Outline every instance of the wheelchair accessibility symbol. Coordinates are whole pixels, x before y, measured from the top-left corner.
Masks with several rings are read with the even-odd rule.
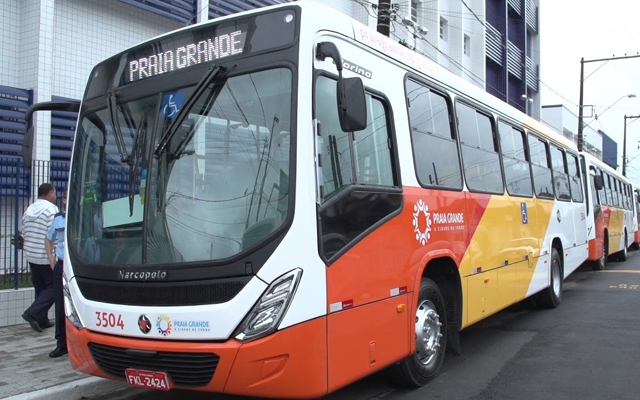
[[[162,110],[162,118],[171,118],[176,117],[182,107],[184,98],[184,94],[181,90],[177,92],[165,94],[163,97]]]

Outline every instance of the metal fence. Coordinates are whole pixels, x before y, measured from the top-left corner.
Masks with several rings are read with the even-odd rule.
[[[22,226],[21,218],[24,212],[37,197],[37,188],[43,183],[47,182],[52,183],[57,190],[57,207],[62,207],[61,198],[68,174],[69,163],[34,160],[30,170],[24,168],[22,158],[8,158],[0,158],[0,284],[4,287],[11,285],[16,290],[20,287],[31,287],[31,279],[29,266],[22,250],[19,250],[14,239],[18,236]]]

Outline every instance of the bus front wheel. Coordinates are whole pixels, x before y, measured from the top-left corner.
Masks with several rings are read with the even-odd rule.
[[[428,278],[423,278],[418,296],[417,306],[415,318],[415,336],[416,346],[415,353],[389,368],[388,373],[390,380],[397,384],[412,387],[420,387],[425,385],[437,375],[443,363],[445,353],[447,336],[446,329],[447,325],[445,303],[440,290],[435,282]]]

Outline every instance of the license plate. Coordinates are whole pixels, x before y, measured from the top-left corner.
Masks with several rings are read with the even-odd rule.
[[[134,369],[129,368],[125,370],[125,373],[128,384],[134,387],[166,391],[170,390],[168,377],[165,372],[158,372]]]

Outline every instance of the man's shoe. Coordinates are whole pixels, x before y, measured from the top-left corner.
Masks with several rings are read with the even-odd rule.
[[[56,347],[53,351],[49,353],[49,357],[51,358],[55,358],[59,357],[68,353],[68,352],[67,348]]]
[[[55,324],[50,320],[48,320],[46,324],[41,326],[42,329],[45,329],[50,328],[55,326]]]
[[[38,332],[42,332],[42,329],[36,319],[34,318],[30,315],[26,313],[23,313],[22,316],[23,319],[29,323],[32,328],[33,329]]]

